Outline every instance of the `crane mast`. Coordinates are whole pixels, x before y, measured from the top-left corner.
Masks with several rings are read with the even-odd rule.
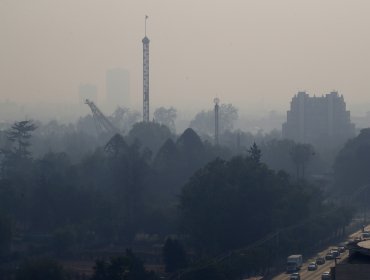
[[[109,132],[113,134],[115,134],[119,132],[118,130],[108,119],[100,110],[95,104],[95,103],[87,99],[86,98],[85,102],[90,108],[92,112],[96,128],[98,133],[104,132]]]
[[[149,16],[145,16],[145,36],[142,41],[143,45],[143,122],[149,122],[149,45],[150,41],[148,37],[146,35],[146,22]]]

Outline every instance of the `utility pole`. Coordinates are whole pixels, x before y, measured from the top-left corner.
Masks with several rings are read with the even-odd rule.
[[[219,144],[219,102],[220,102],[219,98],[214,98],[214,102],[215,106],[214,105],[215,119],[215,145],[218,146]]]
[[[237,133],[236,146],[238,154],[239,154],[241,149],[240,138],[241,134],[239,130]]]

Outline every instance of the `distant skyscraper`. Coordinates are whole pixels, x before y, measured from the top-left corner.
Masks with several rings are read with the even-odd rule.
[[[84,104],[85,100],[88,99],[94,102],[97,102],[97,88],[95,85],[89,84],[80,84],[79,89],[79,100],[80,104]]]
[[[351,123],[350,116],[350,111],[346,111],[346,104],[344,101],[343,95],[339,96],[337,92],[333,92],[320,97],[311,97],[305,92],[300,92],[292,98],[290,109],[287,113],[287,121],[283,124],[282,131],[283,137],[303,143],[330,145],[342,144],[348,139],[355,136],[355,126]]]
[[[111,69],[107,71],[106,76],[106,84],[107,102],[109,106],[114,109],[118,106],[125,107],[130,107],[130,94],[129,87],[130,89],[129,80],[129,73],[126,69],[117,68],[115,69]]]

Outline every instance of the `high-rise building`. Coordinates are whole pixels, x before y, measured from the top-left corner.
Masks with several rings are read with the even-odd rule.
[[[130,94],[129,73],[126,69],[116,68],[115,69],[111,69],[107,71],[106,76],[106,84],[107,104],[110,108],[114,109],[118,106],[125,107],[130,107]]]
[[[80,104],[84,104],[86,99],[88,99],[94,102],[97,102],[97,88],[95,85],[89,84],[80,84],[79,87],[79,102]]]
[[[289,139],[302,143],[331,145],[342,144],[348,139],[355,136],[355,127],[350,118],[350,111],[346,111],[346,104],[344,101],[343,95],[339,96],[337,92],[332,92],[320,97],[311,97],[305,92],[300,92],[292,98],[290,109],[287,113],[287,121],[283,124],[282,131],[283,137]]]

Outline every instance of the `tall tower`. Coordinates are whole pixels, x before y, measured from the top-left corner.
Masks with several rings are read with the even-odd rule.
[[[214,102],[215,106],[214,105],[215,119],[215,145],[218,145],[219,143],[219,102],[220,102],[219,98],[214,98]]]
[[[142,41],[143,45],[143,122],[149,122],[149,45],[150,41],[149,39],[146,35],[146,25],[148,17],[146,14],[145,19],[145,36]]]

